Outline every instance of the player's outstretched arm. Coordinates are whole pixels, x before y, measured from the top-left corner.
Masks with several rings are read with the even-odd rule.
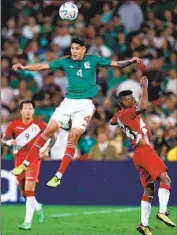
[[[110,66],[113,67],[124,68],[134,63],[142,63],[142,59],[141,59],[137,57],[133,57],[132,59],[120,61],[111,61],[111,62]]]
[[[137,115],[138,114],[143,112],[147,109],[148,105],[148,80],[146,76],[143,76],[140,80],[140,84],[142,88],[142,95],[138,106],[136,110]]]
[[[4,135],[1,140],[2,142],[3,143],[9,146],[15,146],[16,144],[16,140],[12,138],[10,138]]]
[[[12,68],[14,71],[21,70],[36,71],[38,71],[50,69],[49,65],[48,63],[40,64],[29,65],[23,66],[22,64],[18,63],[16,65],[15,63],[12,67]]]

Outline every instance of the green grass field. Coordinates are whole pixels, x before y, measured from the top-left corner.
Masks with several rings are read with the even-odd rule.
[[[122,207],[114,206],[110,207],[96,206],[44,206],[44,211],[46,216],[46,220],[44,224],[38,224],[36,217],[34,216],[33,222],[33,226],[31,231],[22,231],[18,230],[18,225],[23,222],[25,210],[25,206],[15,206],[3,205],[1,209],[2,215],[2,235],[46,235],[133,235],[140,234],[136,230],[136,226],[140,221],[140,211],[138,207]],[[153,227],[153,235],[177,235],[177,230],[168,227],[161,222],[156,220],[154,216],[157,211],[157,208],[153,208],[151,217],[150,222],[150,226]],[[177,210],[174,206],[169,213],[171,213],[170,217],[175,221],[177,221]]]

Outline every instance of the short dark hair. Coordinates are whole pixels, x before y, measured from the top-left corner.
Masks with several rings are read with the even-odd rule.
[[[86,46],[86,40],[82,37],[76,36],[78,37],[73,37],[71,41],[71,45],[73,43],[79,44],[81,46]]]
[[[23,108],[23,105],[26,104],[32,104],[32,105],[35,110],[35,105],[34,101],[30,100],[25,100],[21,102],[20,105],[20,110],[24,109]]]
[[[123,106],[122,102],[124,97],[134,94],[133,93],[131,90],[125,90],[123,91],[122,91],[118,94],[117,99],[119,105],[122,106]]]

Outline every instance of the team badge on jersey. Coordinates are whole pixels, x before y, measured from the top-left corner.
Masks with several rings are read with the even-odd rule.
[[[85,69],[90,69],[90,62],[88,61],[87,60],[84,64]]]

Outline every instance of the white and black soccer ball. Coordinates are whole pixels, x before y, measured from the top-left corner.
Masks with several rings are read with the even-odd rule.
[[[76,19],[78,15],[78,8],[74,3],[70,2],[65,2],[67,3],[62,4],[60,8],[59,9],[59,13],[60,17],[64,20],[69,20],[71,21]]]

